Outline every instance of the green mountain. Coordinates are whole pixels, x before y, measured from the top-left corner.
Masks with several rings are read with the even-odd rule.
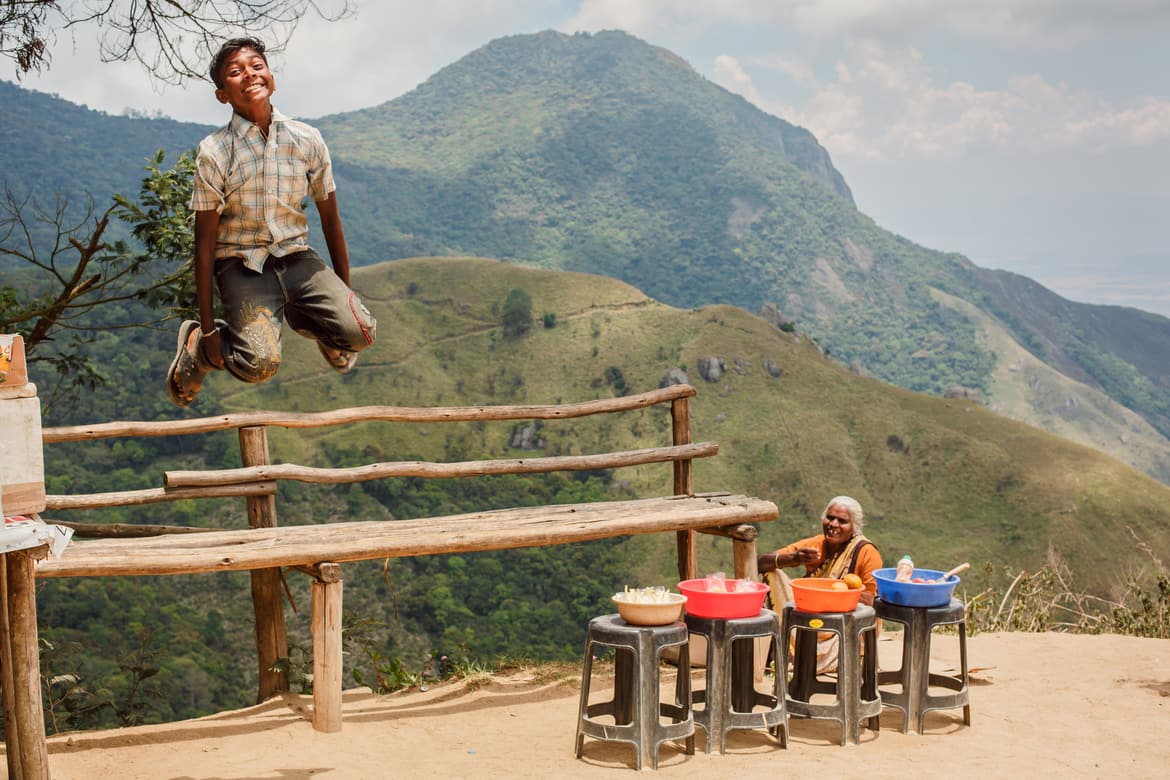
[[[1134,411],[1145,420],[1143,432],[1118,422],[1105,436],[1110,453],[1170,482],[1170,320],[1137,310],[1071,303],[1020,275],[980,269],[960,255],[930,251],[880,228],[856,209],[842,178],[810,133],[765,113],[702,78],[677,56],[620,32],[568,35],[550,32],[498,39],[445,68],[410,93],[375,108],[322,118],[317,122],[329,138],[345,188],[358,194],[346,206],[361,235],[378,237],[361,245],[357,255],[377,259],[420,254],[472,254],[613,276],[675,307],[727,302],[795,325],[856,371],[927,393],[974,392],[1018,418],[1098,447],[1103,435],[1074,397],[1092,391],[1109,398],[1102,415],[1118,421]],[[1071,395],[1023,405],[1001,402],[1031,395],[1000,380],[1005,356],[989,349],[979,332],[986,319],[1077,386]],[[943,297],[975,306],[975,316],[941,301]],[[1053,402],[1063,406],[1059,428],[1051,424]]]
[[[83,215],[91,200],[96,211],[105,210],[113,193],[137,194],[147,160],[159,149],[169,150],[168,165],[182,152],[193,148],[210,128],[163,118],[114,116],[69,103],[53,95],[26,90],[6,81],[0,81],[0,101],[5,119],[0,124],[0,177],[2,184],[19,202],[31,196],[44,210],[52,212],[59,198],[67,199],[70,215]],[[30,227],[52,242],[55,236],[46,225],[30,220]],[[5,259],[0,256],[0,270],[5,269]]]
[[[1022,276],[979,268],[961,255],[930,251],[883,229],[855,208],[846,184],[813,136],[706,81],[677,56],[621,32],[569,35],[549,32],[498,39],[453,63],[409,93],[377,107],[315,119],[333,149],[352,257],[357,265],[414,256],[489,256],[547,268],[584,271],[622,279],[670,306],[689,307],[721,303],[736,305],[812,336],[833,358],[859,373],[924,393],[973,396],[1006,414],[1105,451],[1170,483],[1170,319],[1136,310],[1071,303]],[[0,131],[0,164],[8,180],[50,202],[54,192],[134,192],[144,159],[158,146],[179,154],[209,129],[167,120],[111,117],[0,83],[8,120]],[[1049,382],[1015,369],[1020,348],[1053,373]]]

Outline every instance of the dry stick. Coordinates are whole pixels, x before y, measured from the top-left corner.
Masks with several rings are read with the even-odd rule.
[[[997,611],[995,619],[995,624],[1000,625],[1000,617],[1007,603],[1008,599],[1012,592],[1020,581],[1026,574],[1026,572],[1022,571],[1016,577],[1005,593]],[[1009,619],[1011,615],[1009,611]]]
[[[279,572],[279,578],[290,606],[294,614],[300,614],[292,592],[286,578],[284,569],[282,568]]]
[[[396,589],[390,579],[389,572],[389,566],[392,558],[385,558],[383,564],[383,578],[391,594],[394,613],[395,621],[399,621],[399,614],[397,593]]]

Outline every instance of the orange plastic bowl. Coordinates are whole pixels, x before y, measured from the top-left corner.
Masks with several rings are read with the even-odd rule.
[[[729,592],[708,591],[706,579],[685,580],[678,583],[678,589],[687,597],[686,610],[688,614],[702,618],[732,619],[754,617],[760,614],[768,587],[765,583],[737,580],[725,580],[729,588],[733,582],[737,590]]]
[[[822,578],[799,578],[791,581],[792,590],[796,609],[802,612],[838,613],[851,612],[857,607],[864,589],[835,590],[833,585],[841,580]]]

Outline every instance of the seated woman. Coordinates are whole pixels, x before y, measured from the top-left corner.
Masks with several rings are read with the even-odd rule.
[[[789,577],[781,569],[802,565],[806,577],[842,578],[846,573],[854,573],[861,578],[864,587],[861,602],[872,606],[877,591],[876,580],[872,572],[883,566],[881,556],[875,545],[862,534],[864,514],[860,503],[848,496],[837,496],[829,502],[821,516],[822,534],[797,541],[778,550],[758,556],[758,568],[770,584],[772,602],[775,609],[782,609],[782,605],[793,600]],[[824,632],[825,636],[818,644],[818,674],[835,670],[837,653],[835,632]]]

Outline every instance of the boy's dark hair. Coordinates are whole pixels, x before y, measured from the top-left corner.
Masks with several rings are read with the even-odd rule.
[[[221,72],[226,61],[239,50],[247,48],[253,50],[267,63],[265,44],[257,38],[249,37],[232,38],[222,44],[212,61],[209,72],[213,82],[218,89],[222,89],[224,85]]]

